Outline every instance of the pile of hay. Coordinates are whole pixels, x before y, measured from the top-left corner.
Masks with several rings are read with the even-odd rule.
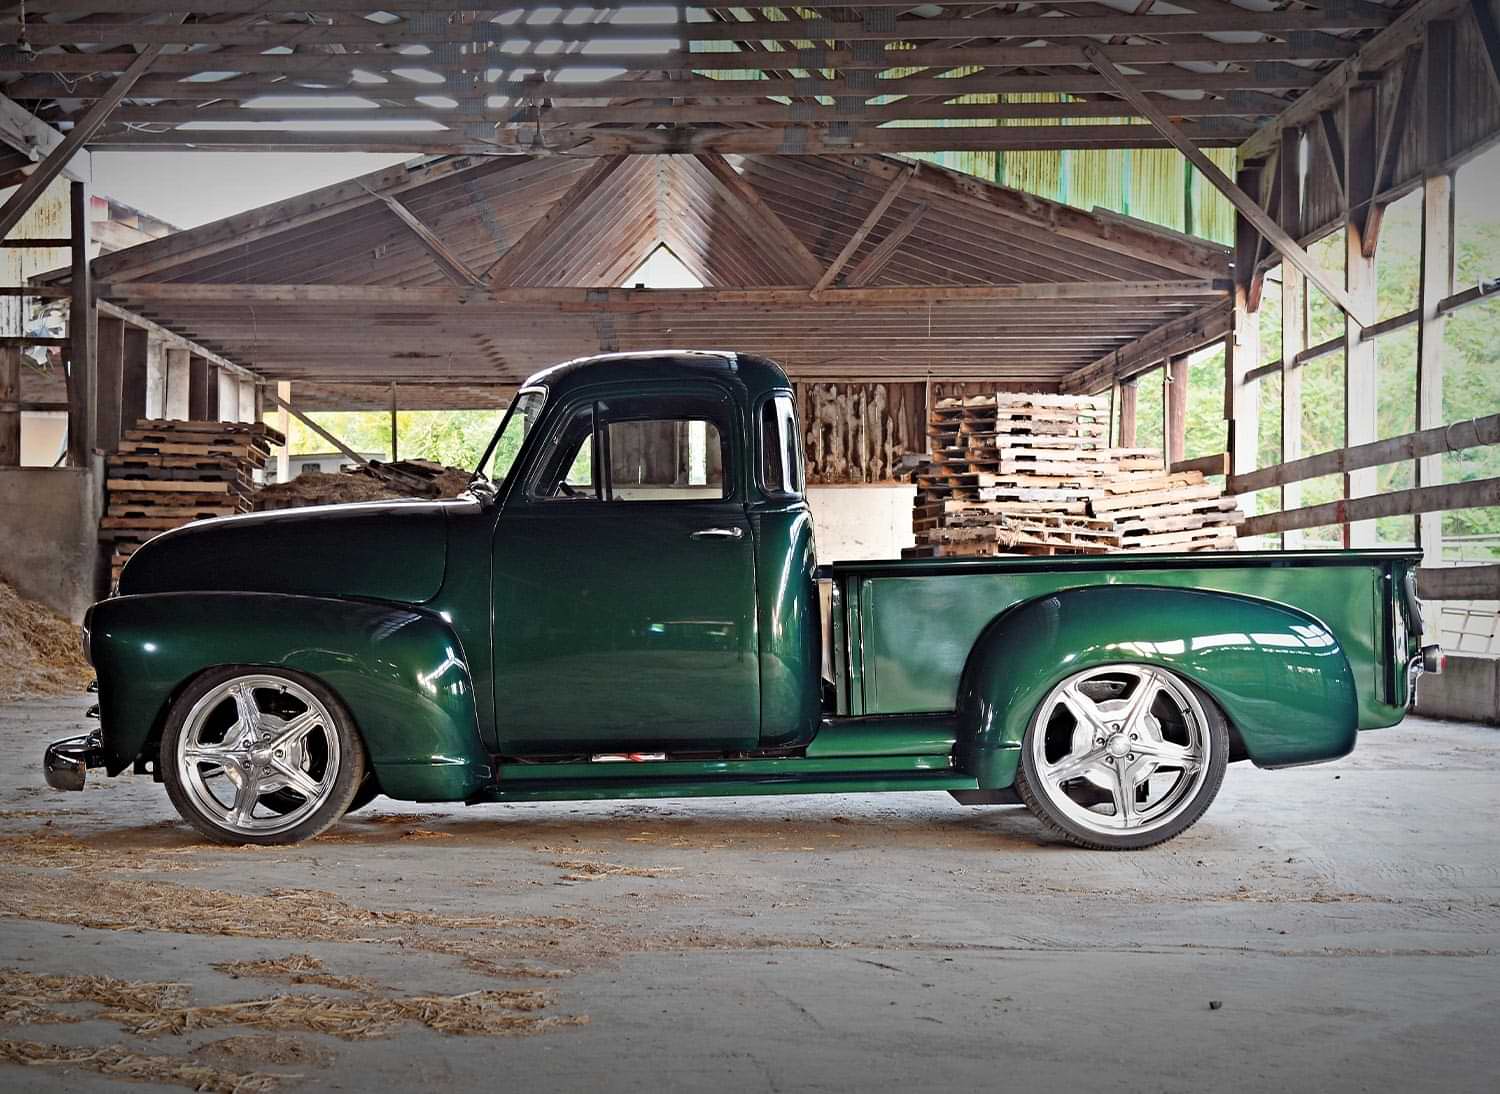
[[[414,495],[402,490],[397,483],[380,478],[363,467],[335,473],[305,472],[288,482],[268,485],[255,492],[254,507],[258,511],[340,503],[402,499]],[[432,484],[439,498],[456,497],[466,489],[471,476],[469,471],[424,460],[405,460],[381,465]]]
[[[81,649],[79,628],[41,605],[23,598],[5,582],[0,581],[0,663],[7,667],[0,675],[0,701],[39,696],[49,696],[84,690],[93,675]]]

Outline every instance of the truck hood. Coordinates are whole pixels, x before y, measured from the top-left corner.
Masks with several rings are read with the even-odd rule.
[[[444,575],[447,550],[447,510],[455,506],[472,508],[475,502],[409,500],[318,506],[199,521],[150,539],[132,555],[120,576],[119,592],[123,595],[191,591],[238,591],[367,598],[408,603],[425,602],[438,592]]]

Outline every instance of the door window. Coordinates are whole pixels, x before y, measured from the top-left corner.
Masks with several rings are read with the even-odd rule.
[[[542,462],[531,492],[532,497],[544,500],[599,500],[600,494],[595,468],[595,408],[591,403],[576,409],[558,436],[558,440]]]
[[[722,436],[716,423],[696,417],[610,421],[606,429],[609,458],[609,499],[616,501],[662,501],[717,500],[726,498]]]

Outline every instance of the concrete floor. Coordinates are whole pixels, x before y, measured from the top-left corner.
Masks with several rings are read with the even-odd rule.
[[[1087,853],[1049,842],[1024,810],[959,807],[945,796],[913,795],[420,808],[379,801],[317,842],[291,849],[229,850],[199,844],[149,778],[98,779],[80,796],[49,792],[37,769],[42,743],[79,725],[85,701],[0,706],[0,731],[11,746],[0,760],[0,969],[188,983],[196,1005],[306,992],[355,998],[356,992],[228,976],[211,963],[312,954],[334,975],[367,977],[383,997],[513,988],[547,992],[545,1014],[589,1019],[520,1036],[449,1036],[411,1022],[383,1039],[351,1041],[297,1029],[270,1033],[236,1024],[147,1039],[127,1032],[88,1003],[60,1007],[84,1021],[4,1026],[0,1039],[127,1047],[151,1055],[212,1060],[234,1072],[284,1073],[283,1090],[426,1089],[820,1091],[1048,1086],[1126,1091],[1495,1090],[1500,1063],[1500,730],[1417,719],[1364,737],[1354,756],[1336,764],[1270,773],[1235,764],[1210,814],[1176,842],[1137,854]],[[137,1090],[141,1087],[80,1069],[0,1067],[0,1089]],[[287,1065],[225,1064],[223,1040],[251,1035],[293,1059]],[[236,935],[222,936],[210,910],[223,904]]]

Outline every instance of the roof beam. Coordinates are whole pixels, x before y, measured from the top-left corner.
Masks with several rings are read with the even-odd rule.
[[[916,205],[901,222],[892,229],[859,265],[852,270],[845,280],[846,287],[860,287],[868,284],[880,274],[895,256],[901,244],[921,222],[930,207],[924,202]]]
[[[1082,46],[1065,44],[1032,45],[918,46],[910,49],[877,51],[824,48],[790,49],[767,53],[738,50],[695,54],[675,50],[655,56],[633,52],[526,56],[526,62],[544,71],[566,66],[571,69],[635,69],[647,63],[652,72],[736,71],[773,62],[779,68],[862,70],[879,71],[899,65],[952,67],[1084,64]],[[325,77],[359,71],[385,76],[413,66],[436,72],[473,73],[495,68],[496,57],[486,52],[443,61],[431,55],[417,58],[378,53],[313,54],[267,54],[257,50],[230,47],[212,53],[196,52],[162,55],[153,71],[186,75],[209,70]],[[1185,61],[1241,63],[1344,59],[1355,54],[1355,42],[1308,31],[1294,43],[1266,40],[1246,43],[1225,43],[1203,37],[1163,44],[1107,44],[1099,48],[1119,65],[1173,64]],[[0,52],[0,68],[24,75],[59,73],[94,74],[120,72],[133,54],[104,52],[79,53],[46,51],[27,57],[7,48]]]
[[[851,236],[814,286],[814,294],[819,293],[833,283],[835,279],[871,232],[879,223],[904,188],[917,172],[920,165],[914,163],[889,183],[880,198]]]
[[[722,189],[754,218],[759,220],[784,249],[784,255],[800,273],[806,284],[817,285],[825,274],[822,266],[803,243],[764,201],[755,188],[721,156],[720,154],[697,154],[696,159],[713,177]]]
[[[585,172],[540,219],[535,222],[519,240],[504,252],[483,276],[485,282],[495,285],[510,285],[529,261],[565,220],[623,166],[625,157],[613,156],[599,160]]]
[[[375,194],[389,210],[406,225],[444,270],[445,274],[457,283],[478,286],[484,284],[482,278],[472,270],[422,221],[394,196],[387,194]]]
[[[111,85],[109,89],[10,196],[0,208],[0,240],[8,235],[47,186],[60,175],[73,157],[101,127],[109,114],[146,71],[161,51],[161,46],[147,46]]]
[[[1420,78],[1422,48],[1415,46],[1408,50],[1403,61],[1397,98],[1388,116],[1378,151],[1378,157],[1372,179],[1372,191],[1362,202],[1362,210],[1351,201],[1351,213],[1358,218],[1362,253],[1367,259],[1375,256],[1385,206],[1377,197],[1393,187],[1401,143],[1408,130],[1417,86]]]
[[[0,142],[16,150],[33,165],[63,142],[65,136],[5,95],[0,95]],[[89,181],[93,177],[89,153],[81,149],[63,168],[63,174],[72,181]],[[6,184],[14,185],[21,180],[17,179]]]
[[[1254,199],[1231,180],[1168,118],[1129,83],[1112,63],[1100,53],[1090,50],[1090,61],[1142,115],[1208,179],[1285,259],[1301,271],[1352,319],[1362,326],[1372,325],[1377,317],[1359,312],[1343,287],[1308,254]]]
[[[1091,393],[1108,389],[1112,383],[1128,381],[1172,357],[1191,352],[1228,335],[1230,331],[1232,309],[1228,301],[1220,301],[1165,323],[1086,366],[1068,374],[1062,381],[1061,390],[1070,393]]]
[[[481,297],[495,303],[534,306],[554,306],[570,310],[655,311],[672,308],[698,309],[709,304],[796,307],[897,304],[950,304],[1040,301],[1094,301],[1172,298],[1220,298],[1229,290],[1226,282],[1218,280],[1142,281],[1063,282],[999,285],[943,285],[828,289],[813,299],[804,288],[678,289],[671,290],[516,286],[494,284]],[[212,304],[339,304],[431,306],[472,303],[481,298],[457,288],[311,284],[298,285],[157,283],[127,281],[98,286],[101,295],[138,303]]]
[[[1125,14],[1066,17],[1004,15],[972,18],[839,21],[817,20],[689,22],[678,29],[685,40],[697,42],[785,41],[909,41],[994,38],[1039,39],[1145,34],[1153,37],[1237,32],[1278,33],[1296,31],[1375,29],[1387,27],[1394,16],[1376,4],[1330,5],[1326,9],[1150,16]],[[521,42],[588,42],[638,40],[645,34],[667,36],[674,24],[637,24],[541,25],[451,21],[438,28],[406,22],[381,24],[356,19],[332,24],[284,23],[225,25],[208,23],[148,24],[133,20],[99,19],[86,22],[28,22],[24,34],[33,47],[82,45],[233,45],[263,48],[336,44],[346,46],[463,43],[487,46]],[[15,44],[21,36],[19,24],[0,25],[0,43]]]
[[[1286,128],[1306,126],[1316,121],[1322,111],[1341,106],[1348,87],[1359,80],[1361,74],[1382,69],[1398,60],[1409,46],[1423,41],[1425,26],[1428,22],[1462,12],[1470,0],[1417,0],[1385,29],[1364,43],[1356,54],[1327,73],[1313,89],[1300,96],[1275,119],[1256,132],[1242,147],[1242,160],[1261,158],[1270,154],[1279,144],[1281,131]]]

